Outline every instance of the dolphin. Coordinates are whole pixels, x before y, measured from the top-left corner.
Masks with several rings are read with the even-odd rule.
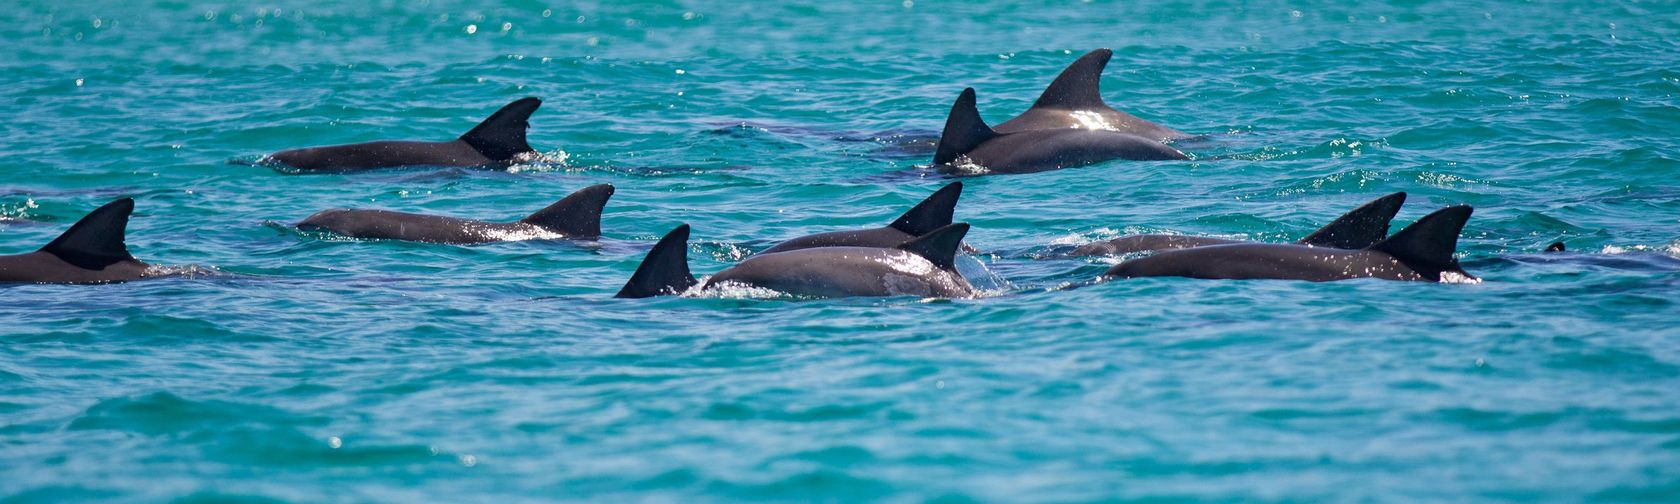
[[[149,277],[150,266],[131,256],[125,244],[126,226],[134,207],[133,198],[122,198],[110,202],[89,213],[56,239],[37,251],[23,254],[0,256],[0,283],[49,283],[82,284],[122,282]]]
[[[379,210],[333,209],[321,211],[297,223],[294,227],[304,230],[323,230],[350,237],[376,239],[391,239],[434,243],[471,244],[534,238],[597,239],[600,235],[600,224],[603,207],[615,190],[610,184],[601,184],[582,189],[518,221],[505,223]]]
[[[1099,88],[1102,73],[1112,56],[1112,51],[1106,48],[1095,50],[1083,55],[1061,72],[1027,111],[994,127],[995,132],[1008,133],[1041,129],[1083,129],[1116,131],[1159,141],[1189,138],[1187,134],[1145,120],[1109,107],[1102,99]]]
[[[891,248],[951,224],[955,206],[964,185],[959,181],[946,185],[884,227],[851,231],[839,231],[815,234],[794,238],[780,243],[760,253],[767,254],[816,247],[860,247]]]
[[[346,172],[385,168],[417,166],[470,167],[510,164],[522,157],[536,154],[526,141],[529,117],[541,104],[540,98],[528,97],[510,103],[455,140],[443,142],[403,141],[379,141],[354,144],[285,150],[267,156],[258,162],[308,172]]]
[[[933,164],[948,173],[967,175],[990,173],[1029,173],[1090,164],[1115,159],[1142,160],[1188,160],[1184,154],[1155,140],[1131,134],[1099,129],[1046,129],[1024,130],[1011,133],[999,133],[987,126],[977,110],[974,89],[966,88],[954,103],[937,146]]]
[[[1329,224],[1296,242],[1297,244],[1344,249],[1364,249],[1386,238],[1391,221],[1405,201],[1407,193],[1398,191],[1369,202],[1339,217]],[[1245,242],[1218,238],[1174,235],[1148,234],[1128,236],[1087,244],[1079,247],[1071,253],[1076,256],[1114,255],[1171,249],[1240,243]]]
[[[967,223],[954,223],[892,248],[855,247],[851,246],[808,248],[753,256],[708,278],[703,285],[691,275],[687,263],[687,241],[690,226],[683,224],[665,235],[648,254],[631,278],[615,297],[639,298],[682,293],[699,285],[701,290],[715,290],[730,286],[763,288],[802,297],[875,297],[909,295],[944,298],[973,297],[977,292],[956,269],[954,263],[955,253],[969,227]]]
[[[1102,276],[1125,278],[1171,276],[1210,279],[1271,279],[1327,281],[1361,278],[1418,281],[1441,281],[1444,276],[1475,280],[1474,276],[1463,270],[1454,257],[1458,236],[1472,212],[1471,206],[1460,205],[1444,208],[1426,216],[1387,239],[1360,250],[1349,250],[1309,245],[1248,243],[1217,245],[1166,251],[1142,258],[1125,261],[1107,270]]]

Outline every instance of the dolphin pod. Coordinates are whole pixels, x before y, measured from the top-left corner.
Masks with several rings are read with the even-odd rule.
[[[1339,217],[1329,224],[1296,242],[1297,244],[1346,249],[1361,249],[1372,245],[1387,237],[1390,223],[1406,199],[1406,192],[1397,192],[1369,202]],[[1207,237],[1176,235],[1150,234],[1128,236],[1087,244],[1079,247],[1071,253],[1076,256],[1115,255],[1142,252],[1241,243],[1241,241]]]
[[[1472,213],[1472,207],[1461,205],[1444,208],[1426,216],[1387,239],[1359,250],[1351,250],[1309,245],[1245,243],[1206,246],[1165,251],[1151,256],[1122,262],[1106,271],[1104,277],[1129,278],[1171,276],[1208,279],[1271,279],[1325,281],[1365,278],[1418,281],[1442,281],[1446,274],[1469,280],[1477,279],[1461,268],[1454,257],[1459,234]]]
[[[296,149],[273,153],[258,162],[305,172],[341,172],[414,166],[465,167],[488,166],[513,163],[521,157],[536,154],[526,141],[529,118],[541,104],[540,98],[528,97],[510,103],[455,140],[442,142],[402,141],[378,141],[354,144]]]
[[[955,267],[970,224],[951,221],[965,184],[953,180],[883,227],[818,233],[787,239],[701,280],[692,275],[687,261],[689,225],[677,226],[656,243],[615,297],[636,298],[745,289],[751,295],[766,290],[799,297],[908,296],[969,299],[981,293]],[[1389,225],[1408,196],[1403,191],[1372,200],[1292,244],[1256,243],[1195,236],[1136,235],[1080,246],[1073,256],[1151,253],[1115,264],[1098,279],[1175,276],[1208,279],[1271,279],[1323,281],[1363,278],[1417,281],[1476,279],[1454,259],[1458,237],[1473,211],[1468,205],[1442,208],[1388,237]],[[1189,157],[1168,144],[1189,135],[1112,108],[1101,97],[1099,80],[1113,52],[1100,48],[1078,58],[1057,76],[1027,111],[992,128],[980,117],[975,89],[965,88],[951,107],[932,164],[953,175],[1028,173],[1117,160],[1183,160]],[[536,212],[510,223],[372,209],[328,209],[297,222],[294,227],[356,238],[400,240],[444,244],[474,244],[523,239],[595,240],[601,236],[602,213],[615,188],[603,183],[583,188]],[[512,101],[457,139],[442,142],[386,141],[286,150],[264,157],[260,162],[294,172],[354,172],[397,167],[493,167],[518,162],[536,154],[526,141],[530,116],[542,105],[540,98],[528,97]],[[161,270],[131,257],[126,246],[126,225],[135,201],[124,197],[97,208],[36,252],[0,257],[0,283],[109,283],[155,277]],[[1546,250],[1563,251],[1561,241]]]
[[[710,277],[702,284],[690,273],[687,262],[688,224],[680,225],[660,239],[616,297],[637,298],[681,294],[697,286],[703,291],[736,287],[759,288],[802,297],[874,297],[908,295],[945,298],[974,296],[977,292],[955,268],[954,258],[969,225],[956,222],[890,248],[855,246],[815,247],[755,255]]]
[[[1103,129],[1031,129],[1002,134],[989,127],[982,119],[976,107],[976,98],[974,88],[967,88],[959,96],[952,108],[936,148],[933,164],[946,173],[966,175],[1038,172],[1091,164],[1114,159],[1141,160],[1188,160],[1186,155],[1158,141],[1132,134]]]

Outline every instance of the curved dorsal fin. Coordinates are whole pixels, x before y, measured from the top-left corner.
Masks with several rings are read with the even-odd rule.
[[[1084,109],[1102,107],[1107,107],[1100,95],[1100,80],[1102,73],[1113,55],[1110,49],[1097,49],[1082,56],[1061,72],[1057,77],[1045,90],[1034,104],[1033,108]]]
[[[641,298],[673,294],[679,294],[698,283],[690,272],[687,262],[687,242],[690,231],[689,225],[683,224],[663,236],[646,257],[627,283],[615,296],[619,298]]]
[[[936,149],[934,164],[941,165],[953,162],[960,156],[972,150],[997,134],[982,120],[977,108],[974,88],[965,88],[953,105]]]
[[[521,220],[526,223],[535,225],[551,231],[573,237],[599,237],[602,211],[607,201],[614,193],[614,187],[609,184],[601,184],[581,189]]]
[[[1406,192],[1397,192],[1369,202],[1339,217],[1329,224],[1298,241],[1299,244],[1329,247],[1343,249],[1363,249],[1385,239],[1390,227],[1390,222],[1401,208],[1407,196]]]
[[[958,181],[949,184],[940,189],[896,219],[888,226],[913,236],[920,236],[951,223],[955,206],[963,188],[962,182]]]
[[[133,198],[122,198],[106,204],[91,212],[74,224],[65,232],[40,250],[58,257],[67,262],[85,269],[99,270],[115,263],[133,259],[126,247],[125,239],[127,223],[134,207]]]
[[[899,245],[894,248],[910,252],[929,260],[937,267],[950,271],[955,271],[954,258],[963,238],[971,226],[966,223],[954,223],[932,231],[911,241]]]
[[[1423,275],[1437,279],[1442,272],[1459,270],[1457,262],[1453,257],[1460,232],[1473,212],[1472,206],[1464,205],[1447,207],[1427,215],[1385,240],[1371,246],[1367,249],[1391,255],[1409,268]]]
[[[534,97],[527,97],[515,101],[502,108],[468,132],[458,138],[493,161],[507,161],[519,154],[533,151],[526,141],[529,117],[541,106],[541,99]]]

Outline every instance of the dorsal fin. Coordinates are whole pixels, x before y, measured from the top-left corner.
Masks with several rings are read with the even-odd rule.
[[[1474,210],[1468,204],[1444,208],[1425,216],[1387,239],[1371,246],[1368,250],[1383,252],[1394,257],[1407,267],[1429,278],[1438,280],[1440,273],[1447,271],[1461,271],[1454,256],[1459,234]]]
[[[126,226],[134,207],[134,199],[122,198],[106,204],[91,212],[74,224],[65,232],[40,250],[58,257],[66,262],[85,269],[100,270],[112,264],[133,259],[125,245]]]
[[[1297,242],[1298,244],[1329,247],[1341,249],[1363,249],[1387,238],[1390,222],[1401,208],[1407,196],[1406,192],[1398,192],[1371,201],[1339,217],[1332,222]]]
[[[1564,243],[1560,241],[1554,242],[1546,247],[1544,251],[1548,253],[1562,252],[1566,252],[1566,247]]]
[[[908,242],[899,245],[895,248],[907,251],[918,255],[928,260],[941,269],[955,271],[954,257],[963,239],[970,227],[968,223],[954,223],[932,231]]]
[[[940,189],[899,217],[888,226],[913,236],[920,236],[951,223],[955,206],[961,194],[963,183],[958,181],[949,184]]]
[[[541,104],[541,99],[534,97],[527,97],[515,101],[505,106],[459,138],[486,157],[494,161],[507,161],[519,154],[533,151],[526,139],[529,118]]]
[[[1063,70],[1045,90],[1034,104],[1033,108],[1082,109],[1107,107],[1100,95],[1100,80],[1102,73],[1112,56],[1112,51],[1108,49],[1097,49],[1082,56]]]
[[[682,224],[662,237],[649,253],[627,283],[615,296],[619,298],[642,298],[662,295],[679,294],[698,283],[689,270],[687,260],[687,242],[690,231],[689,225]]]
[[[609,184],[600,184],[581,189],[519,221],[535,225],[547,230],[573,237],[599,237],[602,211],[607,201],[614,193],[614,187]]]
[[[940,139],[937,145],[934,165],[943,165],[953,162],[960,156],[972,150],[997,134],[982,120],[977,108],[974,88],[966,88],[953,105]]]

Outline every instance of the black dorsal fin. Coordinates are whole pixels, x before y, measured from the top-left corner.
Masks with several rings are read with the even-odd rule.
[[[1332,222],[1297,242],[1304,245],[1322,246],[1343,249],[1363,249],[1383,240],[1387,237],[1391,221],[1400,209],[1408,195],[1404,192],[1397,192],[1369,202],[1339,217]]]
[[[962,155],[972,150],[997,134],[982,120],[977,108],[974,88],[965,88],[953,105],[936,149],[934,164],[939,165],[949,164]]]
[[[1544,251],[1548,253],[1565,252],[1567,249],[1564,243],[1560,241],[1554,242],[1547,246]]]
[[[116,263],[133,259],[126,246],[125,240],[127,223],[134,207],[134,199],[122,198],[106,204],[91,212],[74,224],[64,233],[40,250],[58,257],[67,262],[85,269],[99,270]]]
[[[1083,109],[1107,107],[1100,95],[1100,80],[1102,73],[1112,56],[1112,51],[1108,49],[1097,49],[1082,56],[1063,70],[1034,103],[1033,108]]]
[[[606,202],[614,193],[614,187],[609,184],[600,184],[581,189],[519,221],[535,225],[547,230],[573,237],[599,237],[601,233],[601,215]]]
[[[1440,273],[1447,271],[1459,271],[1458,263],[1453,256],[1460,233],[1474,210],[1469,205],[1459,205],[1441,209],[1420,219],[1389,238],[1371,246],[1367,249],[1391,255],[1409,268],[1427,277],[1438,280]]]
[[[968,223],[954,223],[932,231],[913,240],[899,245],[895,248],[907,251],[918,255],[928,260],[941,269],[955,271],[954,257],[970,227]]]
[[[641,298],[664,295],[679,294],[698,283],[689,270],[687,260],[687,242],[690,231],[689,225],[683,224],[663,236],[646,257],[627,283],[615,296],[621,298]]]
[[[961,194],[963,183],[959,181],[950,183],[937,191],[895,220],[890,227],[914,236],[920,236],[952,223],[955,206]]]
[[[494,161],[508,161],[520,154],[534,151],[527,142],[526,135],[529,126],[528,119],[541,105],[541,99],[534,97],[527,97],[515,101],[505,106],[459,138],[486,157]]]

